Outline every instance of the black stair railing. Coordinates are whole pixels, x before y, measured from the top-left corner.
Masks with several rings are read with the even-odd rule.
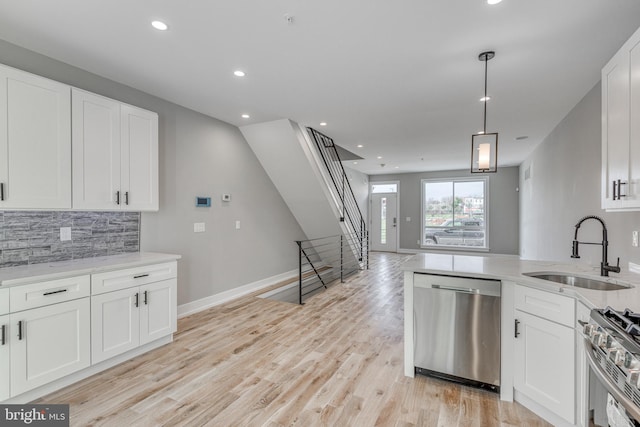
[[[346,224],[350,234],[354,235],[352,242],[358,254],[359,260],[364,268],[369,268],[368,261],[368,234],[365,220],[356,200],[354,193],[343,166],[335,144],[333,139],[312,128],[308,127],[308,131],[315,143],[319,153],[328,172],[340,202],[341,220]]]
[[[362,263],[354,254],[352,248],[359,237],[354,234],[344,234],[320,238],[296,241],[298,248],[299,273],[298,278],[298,304],[303,304],[305,299],[326,288],[339,279],[342,283],[350,275],[359,271]],[[366,255],[368,259],[368,250],[365,250]]]

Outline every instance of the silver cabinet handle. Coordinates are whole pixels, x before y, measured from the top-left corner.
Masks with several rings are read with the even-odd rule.
[[[464,293],[471,294],[479,294],[480,290],[479,289],[467,288],[461,288],[449,287],[436,284],[432,284],[432,288],[451,291]]]

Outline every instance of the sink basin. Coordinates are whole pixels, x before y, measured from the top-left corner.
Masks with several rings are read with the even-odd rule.
[[[522,273],[525,275],[531,277],[554,282],[567,285],[594,290],[607,291],[626,289],[630,288],[628,286],[612,283],[590,278],[581,277],[563,273]]]

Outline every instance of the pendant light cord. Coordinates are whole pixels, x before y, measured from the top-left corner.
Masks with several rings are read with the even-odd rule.
[[[485,135],[486,135],[486,126],[487,106],[488,101],[487,96],[487,73],[488,61],[488,57],[486,54],[484,58],[485,66],[485,78],[484,85],[485,83],[484,92],[484,126],[483,130]]]

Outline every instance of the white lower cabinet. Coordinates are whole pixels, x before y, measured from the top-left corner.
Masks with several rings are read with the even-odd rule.
[[[92,363],[97,363],[126,352],[140,346],[171,334],[176,331],[176,278],[92,296],[92,312],[91,317]]]
[[[575,369],[575,331],[573,325],[575,321],[575,300],[572,298],[523,286],[515,286],[514,311],[515,324],[514,343],[514,389],[541,406],[573,425],[576,417]]]
[[[11,372],[10,378],[11,396],[15,396],[90,366],[90,302],[88,297],[75,300],[10,314],[11,335],[10,340]]]
[[[9,315],[0,316],[0,401],[10,398],[10,361],[9,338]]]

